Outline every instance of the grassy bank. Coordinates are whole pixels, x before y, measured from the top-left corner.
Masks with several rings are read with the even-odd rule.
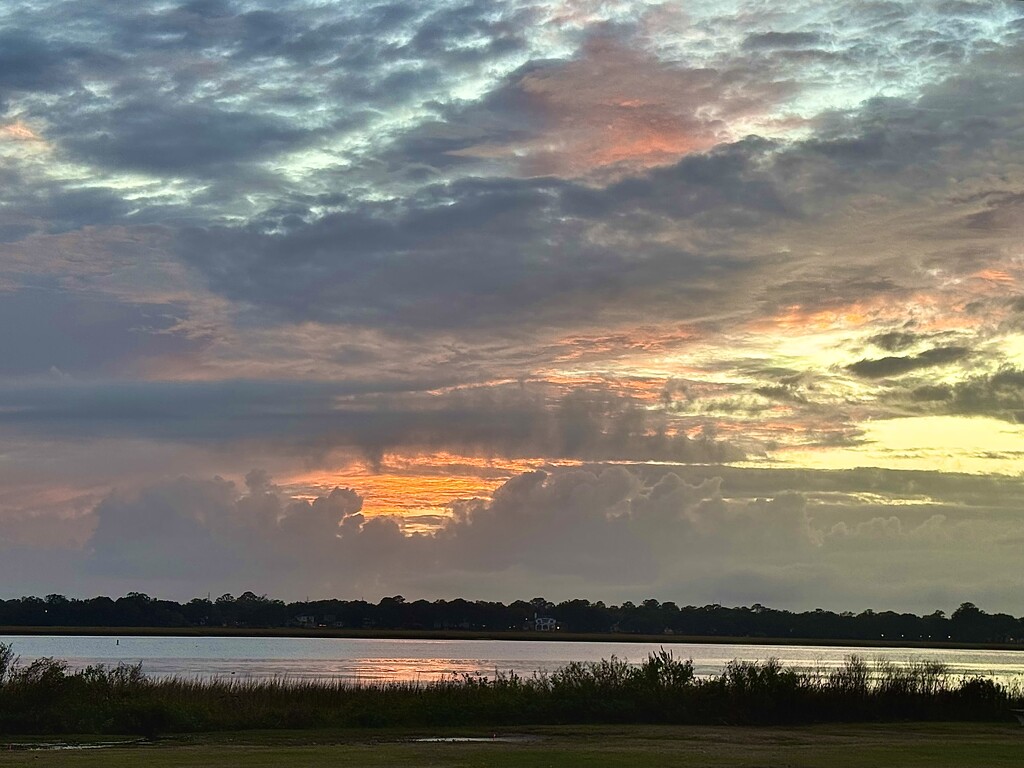
[[[784,668],[776,661],[730,663],[722,675],[697,679],[691,662],[678,660],[665,650],[636,667],[614,658],[596,663],[572,663],[554,673],[525,678],[512,674],[487,677],[460,676],[429,683],[383,683],[356,685],[340,681],[151,679],[142,674],[140,666],[94,667],[71,673],[63,662],[44,658],[23,666],[17,663],[9,646],[0,646],[0,733],[127,733],[153,736],[174,733],[262,728],[504,727],[533,724],[630,723],[697,724],[793,724],[823,722],[920,721],[1006,721],[1009,709],[1023,704],[1020,692],[983,678],[952,678],[941,664],[869,664],[854,656],[841,668],[817,677]]]
[[[852,768],[898,766],[937,768],[1016,768],[1020,763],[1021,729],[1007,725],[917,723],[893,725],[836,725],[801,727],[613,726],[568,726],[518,729],[498,734],[527,737],[492,743],[419,743],[415,737],[446,735],[484,735],[475,731],[381,731],[249,732],[201,735],[165,740],[152,745],[86,752],[54,752],[4,751],[0,760],[5,766],[48,765],[57,768],[130,768],[142,764],[155,768],[252,768],[287,765],[296,768],[377,768],[401,766],[430,766],[510,768],[570,768],[595,765],[604,768],[661,768],[678,765],[693,768],[762,768],[769,766]]]
[[[515,631],[354,629],[281,627],[277,628],[203,627],[0,626],[0,636],[108,636],[113,637],[136,636],[171,637],[286,637],[392,639],[475,640],[502,640],[548,642],[585,642],[652,643],[660,645],[691,644],[711,644],[782,645],[863,648],[929,648],[995,650],[1024,650],[1024,643],[978,643],[930,640],[877,640],[756,637],[742,636],[682,635],[623,633],[590,633]]]

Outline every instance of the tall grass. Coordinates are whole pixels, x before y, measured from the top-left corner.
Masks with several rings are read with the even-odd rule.
[[[96,666],[73,672],[61,661],[46,657],[22,666],[9,646],[0,645],[0,733],[136,733],[149,736],[178,732],[261,728],[486,726],[545,723],[804,723],[834,721],[941,720],[1005,720],[1011,707],[1022,705],[1022,692],[981,677],[954,679],[943,666],[932,663],[868,665],[861,657],[849,657],[842,668],[823,675],[804,674],[784,667],[775,659],[759,662],[732,661],[720,675],[699,679],[690,660],[676,660],[669,651],[653,654],[638,666],[613,658],[597,662],[574,662],[552,673],[527,677],[500,673],[492,677],[460,675],[428,683],[350,683],[345,681],[148,678],[138,665]]]

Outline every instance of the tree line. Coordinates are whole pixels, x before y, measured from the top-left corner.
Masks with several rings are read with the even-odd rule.
[[[731,608],[717,604],[684,606],[652,599],[613,605],[581,599],[553,603],[541,597],[508,603],[459,599],[407,601],[402,595],[386,597],[375,603],[359,600],[325,600],[286,602],[248,591],[237,597],[227,593],[215,599],[195,598],[184,603],[154,598],[135,591],[116,599],[103,596],[80,600],[53,593],[43,598],[33,596],[0,601],[0,627],[185,627],[278,628],[298,626],[339,629],[427,630],[494,632],[532,630],[537,618],[552,618],[560,631],[586,633],[667,634],[701,636],[879,641],[939,641],[1017,643],[1024,641],[1024,619],[1001,613],[987,613],[968,601],[960,605],[950,616],[941,610],[925,615],[889,611],[835,612],[822,609],[800,612],[774,609],[758,604]]]

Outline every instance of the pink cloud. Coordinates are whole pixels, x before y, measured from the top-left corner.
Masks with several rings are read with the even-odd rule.
[[[599,38],[586,43],[576,59],[528,72],[516,83],[535,113],[538,130],[532,137],[509,144],[481,144],[458,152],[465,156],[514,159],[527,175],[578,176],[611,171],[613,175],[675,162],[687,154],[705,151],[719,143],[745,134],[753,125],[778,121],[768,113],[792,87],[787,83],[760,82],[753,73],[688,67],[633,50],[615,39]]]

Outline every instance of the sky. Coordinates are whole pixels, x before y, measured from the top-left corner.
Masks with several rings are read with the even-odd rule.
[[[0,597],[144,593],[176,599],[248,590],[277,597],[644,600],[849,610],[950,611],[963,601],[1020,616],[1024,577],[1024,7],[1018,0],[676,0],[393,0],[389,2],[5,0],[0,14]]]

